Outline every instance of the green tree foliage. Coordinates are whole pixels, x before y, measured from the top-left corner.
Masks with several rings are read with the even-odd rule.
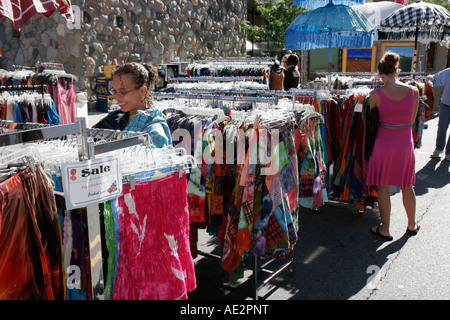
[[[448,0],[422,0],[424,2],[436,4],[440,5],[448,10],[450,10],[450,1]],[[419,2],[420,0],[409,0],[408,3],[409,4],[411,4],[415,2]]]
[[[244,21],[243,25],[247,32],[248,37],[255,42],[265,41],[273,43],[274,46],[280,50],[284,48],[285,37],[284,33],[289,25],[297,16],[306,11],[305,9],[294,5],[292,0],[279,0],[259,1],[255,1],[257,11],[261,14],[261,16],[268,24],[261,26],[252,25],[249,21]]]

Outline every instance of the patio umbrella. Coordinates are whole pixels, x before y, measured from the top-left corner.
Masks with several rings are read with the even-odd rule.
[[[293,0],[293,4],[307,9],[313,9],[327,5],[330,1],[331,0]],[[358,4],[362,4],[366,1],[364,0],[332,0],[333,4],[338,5],[345,5],[349,6]]]
[[[378,39],[383,40],[404,40],[414,35],[414,51],[415,53],[414,58],[416,61],[417,52],[418,38],[421,37],[429,40],[444,41],[448,40],[450,33],[450,12],[441,6],[429,3],[425,3],[420,1],[400,8],[385,18],[380,24],[378,31]],[[414,61],[414,70],[416,63]]]
[[[293,50],[308,50],[320,48],[328,48],[328,63],[329,83],[331,83],[331,66],[332,48],[354,48],[371,47],[373,43],[374,28],[365,16],[359,11],[343,5],[335,5],[330,2],[325,7],[321,7],[314,10],[308,11],[296,17],[291,23],[286,30],[285,48]]]
[[[374,27],[378,26],[385,18],[398,9],[404,7],[402,4],[394,2],[388,1],[380,1],[376,2],[370,2],[362,4],[355,5],[351,5],[352,8],[361,11],[368,19]]]
[[[4,16],[12,21],[15,30],[20,31],[24,24],[34,15],[39,13],[49,17],[59,7],[61,15],[69,21],[73,22],[73,15],[71,9],[70,11],[71,4],[70,0],[0,0],[0,17]]]

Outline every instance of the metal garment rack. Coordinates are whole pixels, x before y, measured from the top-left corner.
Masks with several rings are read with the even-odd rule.
[[[251,266],[244,264],[244,267],[253,271],[254,281],[254,300],[258,300],[258,293],[261,288],[269,283],[278,275],[290,266],[291,266],[291,275],[294,271],[293,265],[294,253],[294,247],[290,253],[291,258],[276,270],[271,270],[264,268],[269,264],[273,262],[277,258],[270,258],[267,263],[259,266],[259,257],[255,256],[253,258],[253,265]],[[269,101],[276,102],[278,98],[274,97],[269,98],[263,97],[241,96],[228,96],[216,95],[194,94],[171,93],[154,93],[154,98],[177,98],[200,99],[214,99],[232,101],[258,102],[263,101]],[[221,260],[220,256],[205,252],[202,250],[197,250],[198,254],[210,258],[217,260]],[[269,274],[269,276],[260,282],[258,275],[259,271]]]
[[[101,231],[99,211],[99,204],[92,204],[86,207],[86,212],[88,224],[88,233],[90,256],[90,265],[91,287],[90,289],[93,300],[104,300],[104,285],[101,236]],[[139,144],[148,143],[149,135],[142,134],[117,140],[102,142],[94,144],[93,142],[88,142],[88,135],[86,127],[86,121],[84,118],[80,118],[82,128],[81,133],[82,145],[82,153],[85,157],[79,161],[94,159],[96,155],[117,150]],[[97,129],[100,133],[102,131]],[[109,132],[110,130],[105,130]]]
[[[155,92],[153,94],[154,98],[159,99],[173,99],[177,98],[192,99],[204,99],[217,100],[239,102],[269,102],[276,103],[277,99],[273,97],[263,97],[241,96],[231,95],[209,94],[196,94],[174,93],[167,93]]]
[[[267,269],[265,267],[274,262],[277,258],[268,258],[268,261],[260,266],[259,261],[260,257],[256,256],[253,256],[253,264],[249,265],[244,263],[244,268],[251,270],[254,278],[253,281],[253,296],[254,300],[259,300],[259,290],[263,287],[268,284],[277,276],[283,272],[290,266],[290,275],[293,276],[295,271],[294,264],[293,265],[294,257],[294,247],[291,252],[286,255],[290,255],[290,258],[284,258],[287,259],[281,266],[274,270]],[[197,253],[202,256],[216,260],[221,261],[221,256],[201,250],[197,250]],[[258,275],[260,271],[269,275],[260,282]],[[223,286],[227,286],[224,283]]]
[[[263,76],[194,76],[190,77],[175,77],[167,79],[170,81],[179,82],[192,82],[207,81],[222,82],[243,81],[261,81],[265,80]]]
[[[298,97],[309,97],[314,98],[318,97],[318,90],[302,90],[286,91],[264,90],[227,90],[203,89],[202,88],[191,90],[197,92],[194,94],[184,93],[191,89],[176,89],[177,93],[170,93],[156,92],[152,95],[157,99],[173,99],[177,98],[194,99],[206,99],[237,102],[260,102],[277,104],[280,98],[289,97],[292,99],[292,106],[294,107]]]
[[[11,85],[7,86],[0,86],[0,92],[7,91],[21,91],[32,90],[34,91],[39,90],[44,92],[42,93],[46,93],[47,91],[47,86],[45,85]]]
[[[150,137],[145,134],[139,134],[134,136],[122,138],[118,140],[96,143],[88,142],[88,131],[85,118],[77,118],[75,122],[70,124],[41,126],[41,124],[27,124],[30,126],[36,125],[36,128],[0,134],[0,147],[29,142],[33,142],[61,137],[69,135],[77,135],[78,157],[80,161],[91,159],[100,154],[144,143],[148,143]],[[102,261],[101,232],[100,225],[99,208],[99,204],[94,204],[87,207],[86,212],[87,217],[90,263],[91,288],[88,288],[90,294],[94,300],[104,300],[104,286]],[[14,124],[7,121],[2,121],[2,125]]]

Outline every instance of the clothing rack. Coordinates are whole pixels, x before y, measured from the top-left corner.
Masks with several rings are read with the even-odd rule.
[[[250,96],[242,97],[244,96],[223,95],[219,95],[195,94],[173,93],[168,93],[154,92],[153,97],[157,99],[173,99],[177,98],[192,99],[202,99],[221,100],[225,101],[254,102],[266,102],[270,103],[271,102],[275,103],[278,100],[270,96],[270,98],[264,97],[254,97]]]
[[[55,138],[68,135],[75,134],[79,134],[83,132],[83,126],[81,122],[74,122],[76,123],[69,124],[50,126],[51,125],[33,124],[37,127],[34,128],[1,134],[0,135],[0,147],[5,146],[24,143]],[[15,125],[10,121],[4,120],[0,122],[0,125],[5,127],[9,125]],[[80,141],[80,146],[86,148],[87,142]],[[80,153],[80,159],[84,157],[83,153]],[[79,118],[84,121],[84,118]],[[32,124],[27,124],[32,126]]]
[[[236,81],[263,81],[265,77],[261,76],[195,76],[191,77],[176,77],[170,78],[167,80],[172,81],[187,81],[191,82],[198,81],[214,81],[218,82],[221,81],[225,82]]]
[[[194,60],[194,63],[205,63],[224,62],[272,62],[277,59],[275,58],[277,57],[216,57],[212,59]]]
[[[7,91],[20,91],[33,90],[35,91],[40,90],[44,92],[42,93],[46,93],[47,91],[47,86],[45,85],[13,85],[9,86],[0,86],[0,92]]]
[[[244,263],[244,268],[252,270],[253,278],[253,296],[256,301],[259,297],[258,293],[260,289],[271,282],[274,278],[289,268],[292,276],[294,269],[293,263],[294,259],[294,248],[288,253],[287,253],[282,265],[273,270],[266,268],[269,264],[281,259],[273,258],[269,258],[266,263],[260,264],[260,257],[255,255],[251,264]],[[214,99],[232,101],[248,101],[252,102],[269,101],[277,101],[276,96],[269,99],[264,97],[242,96],[215,96],[200,94],[167,93],[159,93],[154,95],[157,98],[177,98],[200,99]],[[218,255],[201,250],[197,250],[198,254],[205,257],[220,261],[221,257]],[[258,274],[262,272],[268,276],[261,280]]]
[[[174,88],[177,93],[182,93],[195,91],[198,94],[215,94],[219,95],[223,94],[234,95],[258,95],[282,97],[287,96],[314,95],[317,93],[312,90],[305,90],[285,91],[273,90],[245,89],[216,89],[194,88]]]
[[[76,122],[70,124],[56,125],[28,124],[28,126],[35,126],[35,128],[0,134],[0,147],[55,138],[70,135],[77,135],[77,143],[78,147],[79,161],[93,159],[96,155],[144,143],[148,143],[149,135],[130,132],[126,133],[131,137],[124,137],[118,140],[109,141],[97,143],[89,142],[87,137],[103,139],[105,135],[104,129],[86,129],[86,118],[77,118]],[[92,291],[92,296],[94,300],[102,300],[104,296],[104,285],[102,261],[102,251],[100,239],[100,232],[99,208],[98,204],[94,204],[87,207],[86,215],[87,215],[89,239],[91,288],[87,288]],[[16,125],[10,121],[1,121],[0,126],[10,127]],[[106,130],[108,133],[114,130]]]
[[[253,263],[250,265],[245,263],[244,268],[251,270],[254,278],[253,281],[253,296],[254,300],[259,300],[259,295],[258,293],[261,288],[268,284],[277,276],[283,272],[290,266],[290,275],[293,276],[295,271],[294,263],[294,248],[291,253],[289,258],[280,266],[276,270],[271,270],[266,268],[269,264],[274,262],[275,258],[270,259],[269,258],[267,262],[260,265],[258,256],[253,256]],[[197,250],[198,254],[205,257],[220,261],[221,257],[218,255],[201,250]],[[260,282],[258,274],[261,271],[268,275],[267,277]]]
[[[240,65],[254,66],[259,67],[272,65],[276,59],[276,57],[221,57],[216,58],[201,60],[194,60],[191,65],[197,65],[195,64],[204,65],[209,65],[213,66],[220,65],[227,65],[227,67],[233,66],[237,64]]]

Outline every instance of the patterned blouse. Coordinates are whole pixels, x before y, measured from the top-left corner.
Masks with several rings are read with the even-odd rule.
[[[137,114],[133,117],[128,124],[129,112],[123,112],[119,109],[111,112],[104,118],[92,127],[94,128],[99,128],[126,131],[132,131],[148,133],[152,141],[152,144],[159,148],[170,145],[172,145],[172,140],[170,131],[167,122],[160,111],[153,106],[148,109],[142,110],[138,110]]]

